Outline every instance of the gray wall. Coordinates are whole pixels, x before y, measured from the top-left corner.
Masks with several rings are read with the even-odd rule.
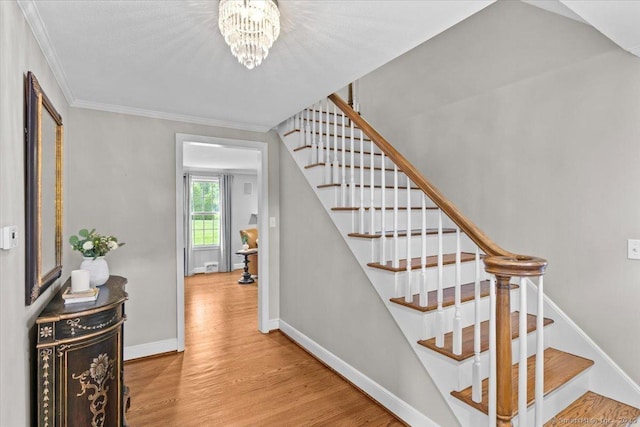
[[[281,319],[306,335],[443,426],[457,425],[457,421],[378,295],[285,147],[280,147],[280,204],[282,225],[281,232]]]
[[[0,426],[30,426],[30,393],[29,378],[35,363],[31,358],[33,350],[28,331],[34,325],[35,319],[60,283],[56,283],[31,306],[25,306],[25,283],[24,136],[24,75],[29,71],[33,71],[42,87],[62,117],[65,126],[69,125],[69,111],[67,103],[33,35],[16,2],[1,1],[0,7],[0,226],[17,225],[19,230],[19,246],[11,251],[0,250]]]
[[[65,240],[80,228],[91,227],[116,236],[128,244],[107,256],[111,272],[129,278],[127,310],[128,319],[125,325],[125,347],[176,338],[176,264],[175,231],[176,227],[175,208],[175,133],[182,133],[233,139],[269,142],[269,190],[270,216],[278,217],[278,138],[276,134],[241,131],[105,112],[72,108],[70,112],[70,126],[67,133],[67,161],[65,172],[67,176]],[[278,318],[279,297],[277,293],[278,273],[278,245],[279,235],[277,229],[270,229],[270,312],[272,318]],[[81,260],[79,254],[65,251],[66,266],[78,266]]]
[[[640,197],[636,186],[640,179],[640,59],[620,49],[593,28],[518,2],[498,2],[444,33],[362,78],[360,90],[363,115],[496,242],[509,250],[546,257],[549,263],[545,292],[636,381],[640,383],[640,261],[626,260],[626,238],[640,238]]]

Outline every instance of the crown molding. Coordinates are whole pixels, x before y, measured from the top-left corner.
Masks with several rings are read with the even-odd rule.
[[[50,40],[48,33],[40,15],[34,0],[16,0],[25,18],[33,33],[36,40],[46,59],[63,94],[70,105],[74,104],[75,98],[69,85],[64,71],[61,65],[56,52]]]
[[[268,132],[272,127],[247,123],[232,122],[210,118],[178,114],[117,105],[79,100],[75,100],[70,106],[76,108],[89,109],[130,115],[189,123],[211,126],[258,132]]]

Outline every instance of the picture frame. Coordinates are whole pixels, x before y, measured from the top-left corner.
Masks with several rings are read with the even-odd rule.
[[[62,217],[63,129],[62,118],[50,101],[32,72],[28,72],[25,78],[25,206],[26,287],[26,306],[34,303],[40,295],[60,277],[62,272]]]

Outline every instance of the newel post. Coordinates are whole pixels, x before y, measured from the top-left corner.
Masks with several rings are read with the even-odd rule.
[[[548,262],[540,258],[524,256],[490,256],[485,258],[485,270],[496,277],[496,372],[497,404],[497,427],[513,427],[512,420],[514,411],[513,396],[517,391],[514,387],[512,372],[512,354],[510,288],[511,277],[527,277],[543,275]]]

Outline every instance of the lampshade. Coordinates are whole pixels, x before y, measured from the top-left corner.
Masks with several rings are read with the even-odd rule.
[[[280,30],[280,15],[276,0],[219,0],[219,28],[226,42],[230,46],[232,54],[237,58],[239,62],[249,69],[259,66],[266,57],[274,41],[278,38]]]
[[[257,224],[257,214],[251,214],[250,217],[248,224],[251,225]]]

